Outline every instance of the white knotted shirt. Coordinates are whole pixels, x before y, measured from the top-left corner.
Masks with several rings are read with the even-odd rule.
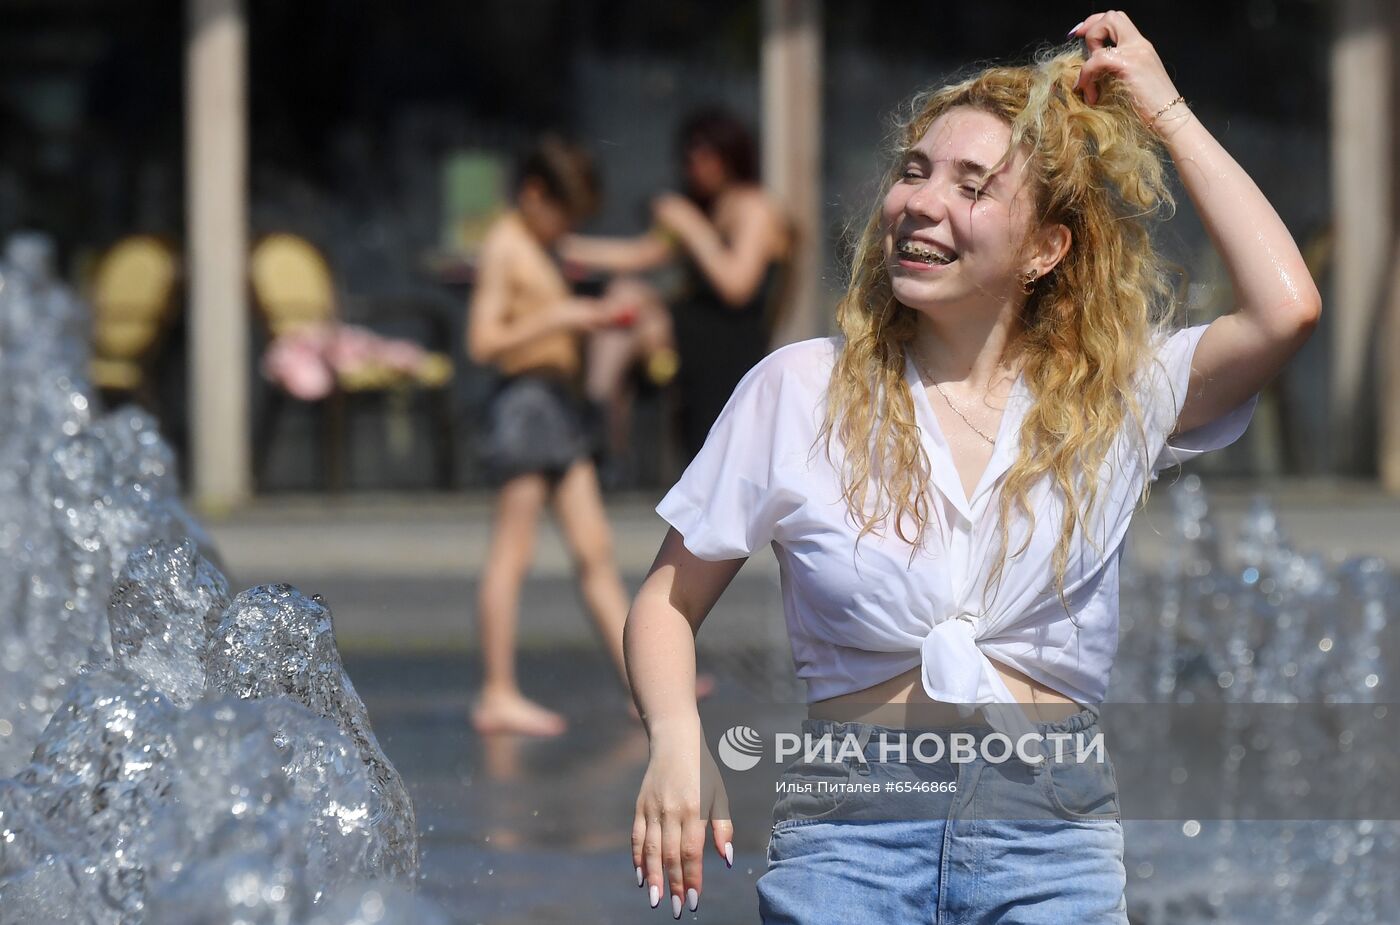
[[[884,528],[860,538],[841,497],[839,470],[827,460],[821,428],[827,386],[842,339],[838,336],[809,339],[780,347],[755,365],[739,382],[699,452],[656,509],[697,557],[711,561],[745,557],[769,543],[779,562],[784,610],[796,673],[806,682],[808,703],[858,691],[921,665],[923,686],[930,698],[962,707],[1016,702],[989,659],[1003,662],[1083,705],[1103,701],[1118,643],[1119,563],[1132,512],[1145,482],[1166,468],[1235,441],[1246,429],[1258,400],[1258,393],[1216,420],[1170,438],[1184,401],[1195,347],[1208,325],[1202,323],[1153,338],[1155,358],[1137,378],[1146,434],[1137,430],[1130,414],[1101,469],[1098,504],[1088,528],[1099,549],[1076,527],[1065,577],[1066,612],[1055,589],[1052,559],[1062,526],[1063,497],[1044,477],[1029,490],[1036,530],[1022,555],[1005,560],[999,588],[988,601],[982,589],[998,552],[998,487],[1018,456],[1020,426],[1033,400],[1022,376],[1013,385],[989,464],[968,498],[917,368],[906,352],[904,372],[931,472],[931,524],[915,557],[887,520]],[[1030,729],[1021,709],[985,708],[1000,728],[1013,733]],[[1013,503],[1008,553],[1021,548],[1027,521]],[[906,514],[904,535],[916,536],[918,526]],[[832,437],[833,460],[844,451],[839,437]]]

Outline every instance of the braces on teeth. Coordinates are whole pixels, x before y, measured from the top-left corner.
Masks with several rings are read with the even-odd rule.
[[[898,249],[901,254],[941,264],[946,264],[952,261],[952,257],[910,241],[903,241],[898,244]]]

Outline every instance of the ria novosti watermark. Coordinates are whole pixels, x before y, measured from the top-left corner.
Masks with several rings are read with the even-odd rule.
[[[1078,762],[1107,762],[1103,733],[1037,732],[1023,734],[1015,740],[1000,731],[982,735],[957,731],[947,733],[929,732],[882,731],[864,741],[853,731],[844,735],[780,732],[773,734],[773,762],[780,764],[790,760],[828,763],[865,762],[873,744],[874,757],[882,762],[933,764],[946,761],[957,765],[980,759],[993,765],[1016,759],[1034,766],[1051,757],[1058,763],[1071,759]],[[721,761],[733,771],[747,771],[758,765],[766,751],[763,738],[753,727],[738,725],[729,727],[716,746]]]
[[[1107,780],[1116,789],[1124,820],[1400,820],[1400,710],[1385,702],[1267,703],[1223,702],[1162,703],[1116,702],[1099,705],[1092,723],[1076,729],[1084,720],[1035,723],[1044,738],[1016,739],[1025,730],[976,724],[945,726],[941,719],[909,718],[899,725],[811,719],[808,703],[750,700],[699,703],[714,766],[726,775],[731,803],[761,814],[771,802],[774,782],[804,779],[859,783],[872,779],[867,769],[915,784],[955,779],[966,781],[973,756],[987,768],[1004,768],[1003,777],[1031,783],[1016,763],[1048,768],[1051,773],[1037,776],[1040,790],[1050,785],[1060,798],[1092,801]],[[1102,777],[1072,770],[1080,753],[1087,766],[1111,771]],[[804,808],[811,814],[832,808],[814,805]]]

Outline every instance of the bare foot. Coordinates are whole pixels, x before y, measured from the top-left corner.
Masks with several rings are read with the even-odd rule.
[[[471,713],[472,724],[478,734],[515,733],[545,737],[560,735],[567,729],[567,721],[563,716],[532,701],[518,693],[482,695],[474,704]]]

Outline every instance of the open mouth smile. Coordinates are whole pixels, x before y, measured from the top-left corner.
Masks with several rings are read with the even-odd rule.
[[[944,248],[921,241],[917,241],[911,238],[901,238],[896,243],[896,254],[903,261],[911,262],[928,266],[945,266],[957,260],[957,254]]]

